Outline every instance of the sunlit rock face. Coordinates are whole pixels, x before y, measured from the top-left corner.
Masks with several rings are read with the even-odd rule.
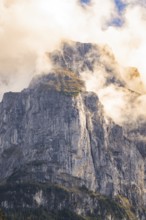
[[[89,72],[92,74],[96,71],[98,71],[101,75],[100,71],[104,75],[105,73],[105,85],[109,85],[113,83],[119,86],[124,86],[125,84],[124,82],[117,73],[117,69],[116,68],[117,64],[114,56],[111,50],[106,46],[99,46],[95,44],[87,43],[72,42],[68,42],[66,43],[62,43],[60,50],[57,50],[51,53],[47,54],[50,59],[52,63],[54,68],[61,68],[70,70],[74,72],[80,76],[82,74],[80,73]]]
[[[142,210],[145,205],[145,171],[146,167],[145,156],[145,143],[141,140],[136,140],[132,137],[137,133],[139,129],[127,131],[127,128],[120,127],[105,115],[104,110],[96,94],[85,90],[85,86],[80,77],[80,72],[87,68],[92,72],[95,65],[98,65],[100,58],[98,48],[93,45],[77,43],[73,47],[64,43],[62,51],[57,51],[49,55],[54,63],[55,67],[50,74],[37,77],[33,80],[28,88],[19,93],[6,93],[0,105],[0,180],[1,184],[22,184],[26,183],[55,184],[66,187],[68,189],[84,188],[89,191],[113,198],[117,198],[118,195],[128,199],[135,209],[134,214],[136,219],[145,219],[145,215]],[[46,208],[49,203],[43,189],[40,189],[27,195]],[[1,206],[6,209],[13,207],[12,200],[9,206],[8,196],[6,192],[0,200]],[[94,202],[86,198],[83,202],[84,207],[86,199],[88,202],[88,210],[96,216],[95,210],[92,210]],[[88,214],[80,204],[80,208],[71,206],[76,213],[83,215]],[[109,82],[114,82],[121,86],[124,86],[123,82],[118,79],[113,75],[111,79],[109,74]],[[103,220],[112,219],[117,220],[118,218],[113,216],[104,214]],[[26,202],[22,206],[31,208],[31,205]],[[71,196],[68,204],[73,204]],[[126,216],[119,219],[131,219]],[[98,210],[98,201],[95,208]],[[17,190],[11,193],[17,194]],[[54,204],[52,199],[52,206],[54,209]]]

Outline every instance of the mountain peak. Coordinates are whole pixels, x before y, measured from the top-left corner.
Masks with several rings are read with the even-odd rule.
[[[38,86],[45,89],[59,91],[57,92],[61,92],[67,95],[76,95],[81,92],[84,91],[85,91],[85,85],[83,80],[81,80],[77,74],[69,70],[63,69],[52,69],[49,74],[45,75],[38,76],[33,79],[30,85],[30,88]]]

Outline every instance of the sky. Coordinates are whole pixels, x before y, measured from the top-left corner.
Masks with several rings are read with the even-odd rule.
[[[124,9],[125,9],[126,5],[127,4],[120,0],[115,0],[115,3],[117,8],[120,14]]]
[[[61,41],[68,40],[94,43],[100,45],[108,45],[111,49],[121,69],[131,66],[137,68],[140,74],[138,81],[141,80],[146,92],[146,64],[145,60],[146,46],[146,0],[60,0],[1,0],[0,3],[0,65],[0,95],[9,91],[20,91],[27,86],[34,75],[44,72],[48,72],[50,68],[50,64],[46,58],[46,53],[58,48]],[[132,83],[126,77],[127,83]]]
[[[43,66],[45,61],[44,56],[44,52],[51,50],[63,39],[101,44],[107,44],[113,51],[118,61],[121,65],[135,66],[139,69],[146,84],[146,81],[144,75],[146,68],[145,62],[140,58],[144,56],[146,47],[146,27],[146,18],[145,0],[67,0],[1,0],[0,5],[0,47],[2,52],[0,56],[0,74],[2,81],[19,90],[21,87],[21,83],[15,83],[13,75],[17,75],[18,80],[28,83],[30,76],[36,72],[41,72],[41,65]],[[25,72],[29,72],[26,74],[22,74]]]

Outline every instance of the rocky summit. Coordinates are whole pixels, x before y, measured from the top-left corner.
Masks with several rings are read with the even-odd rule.
[[[107,80],[105,83],[113,83],[124,88],[125,85],[123,80],[118,78],[111,66],[107,65],[107,59],[102,59],[101,55],[101,48],[91,44],[77,43],[64,43],[59,50],[47,55],[52,62],[54,68],[47,74],[35,77],[30,84],[28,88],[19,93],[10,92],[5,94],[0,105],[0,206],[1,208],[0,219],[17,220],[29,219],[34,220],[146,220],[146,201],[145,196],[146,188],[146,145],[144,140],[139,140],[135,138],[138,133],[144,133],[145,124],[144,123],[139,127],[128,129],[118,125],[105,115],[103,107],[96,93],[86,91],[85,83],[79,74],[87,70],[92,74],[95,66],[100,65],[106,70]],[[104,48],[102,48],[106,57],[112,62],[115,62],[114,57]]]

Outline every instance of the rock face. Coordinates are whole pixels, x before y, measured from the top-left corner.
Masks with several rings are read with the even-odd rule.
[[[57,210],[61,210],[64,204],[69,204],[69,208],[78,214],[85,216],[89,214],[96,219],[100,217],[104,220],[113,219],[137,219],[142,220],[146,219],[144,208],[146,204],[145,197],[145,143],[131,138],[136,131],[132,131],[131,135],[123,128],[117,125],[105,116],[103,108],[96,94],[85,91],[84,82],[80,79],[79,74],[80,68],[87,68],[91,69],[93,63],[99,61],[93,61],[91,56],[90,61],[86,57],[95,52],[90,44],[81,44],[77,43],[75,49],[66,45],[66,49],[63,50],[66,56],[65,62],[59,55],[59,52],[54,52],[51,56],[58,67],[49,74],[34,79],[28,88],[19,93],[6,93],[0,105],[0,176],[1,188],[5,185],[18,185],[20,189],[21,184],[38,183],[42,185],[35,190],[30,189],[20,196],[29,197],[39,205],[37,206],[52,207],[49,210],[55,209],[54,200],[56,194],[51,194],[51,202],[46,195],[43,184],[51,184],[63,186],[67,189],[87,189],[82,196],[76,196],[74,191],[69,191],[69,196],[65,203],[63,198],[61,203],[61,198],[56,206]],[[126,199],[131,215],[124,211],[122,216],[118,218],[112,209],[106,213],[107,205],[101,210],[99,197],[93,198],[94,192],[112,199],[122,198]],[[4,191],[0,190],[0,199],[1,207],[6,209],[14,208],[13,201],[9,197],[10,193],[16,200],[15,205],[18,208],[32,208],[37,207],[34,203],[28,204],[27,200],[21,204],[16,199],[19,194],[19,190],[9,187]],[[113,76],[111,80],[123,86],[123,82]],[[119,207],[123,210],[127,208],[126,205],[121,206],[123,199],[118,199]],[[85,61],[80,62],[80,67],[76,66],[77,60],[80,61],[85,53]],[[81,52],[74,56],[77,50]],[[78,200],[83,202],[79,205]],[[76,200],[77,206],[73,205]],[[135,210],[132,210],[132,205]]]
[[[69,42],[67,43],[63,43],[60,50],[58,50],[48,54],[48,56],[51,60],[52,63],[55,68],[71,70],[72,71],[78,75],[80,75],[81,72],[88,71],[91,73],[96,69],[98,69],[106,74],[105,79],[106,77],[106,82],[108,85],[113,83],[121,86],[125,85],[124,81],[121,78],[117,77],[117,72],[116,74],[117,69],[115,68],[117,64],[114,56],[110,50],[107,46],[98,46],[93,44],[87,43],[78,43]]]

